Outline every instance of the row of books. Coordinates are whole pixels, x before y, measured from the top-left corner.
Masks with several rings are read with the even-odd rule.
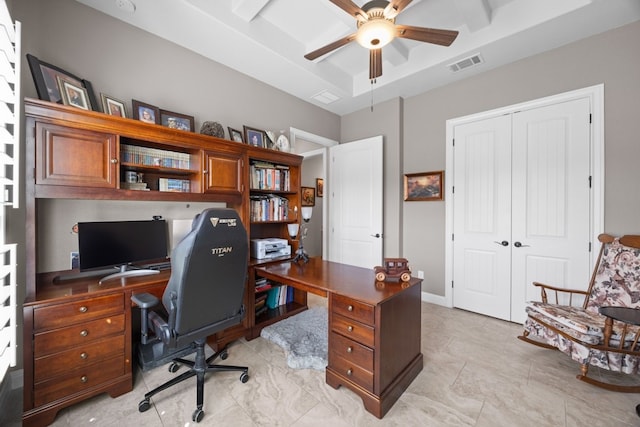
[[[289,167],[284,165],[277,165],[269,163],[259,162],[255,162],[250,165],[251,188],[261,190],[286,191],[290,191],[290,174]]]
[[[153,166],[181,169],[190,169],[190,154],[184,153],[145,147],[121,144],[121,161],[126,163]]]
[[[159,191],[168,192],[190,192],[190,181],[185,179],[167,178],[159,178],[158,183]]]
[[[256,315],[261,314],[267,310],[292,302],[294,297],[294,288],[290,286],[278,283],[274,284],[266,279],[260,279],[256,282],[255,311]]]
[[[253,195],[250,199],[250,220],[254,222],[261,221],[282,221],[288,219],[289,202],[287,198],[276,195],[269,194],[267,195]]]

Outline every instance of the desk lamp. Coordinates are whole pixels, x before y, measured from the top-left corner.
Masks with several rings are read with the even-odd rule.
[[[294,262],[301,260],[305,263],[307,263],[309,259],[308,254],[304,251],[303,244],[303,240],[306,236],[308,228],[303,225],[308,223],[311,218],[313,207],[302,207],[302,220],[303,218],[302,230],[299,241],[299,246],[293,259]],[[299,231],[299,224],[295,223],[293,224],[288,224],[288,230],[289,234],[294,241]]]

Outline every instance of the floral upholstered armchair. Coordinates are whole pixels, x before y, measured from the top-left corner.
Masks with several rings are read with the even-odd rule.
[[[636,393],[640,392],[640,386],[618,385],[610,384],[588,376],[588,370],[591,365],[612,371],[638,375],[640,364],[640,345],[638,344],[640,327],[613,320],[613,331],[605,330],[606,317],[600,314],[599,307],[612,306],[640,309],[640,236],[629,235],[618,238],[603,234],[598,238],[602,244],[597,263],[587,290],[568,290],[534,282],[534,285],[541,288],[542,302],[528,302],[526,309],[528,317],[524,325],[524,332],[518,339],[543,347],[558,349],[580,364],[581,373],[576,377],[591,384],[611,390]],[[584,300],[581,306],[571,305],[578,300]],[[567,305],[559,304],[558,301],[566,301]],[[553,298],[554,302],[549,302],[550,293]]]

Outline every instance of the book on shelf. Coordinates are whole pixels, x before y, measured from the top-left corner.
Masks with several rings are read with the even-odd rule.
[[[288,219],[289,204],[289,200],[285,197],[273,194],[266,194],[262,195],[252,195],[250,198],[250,220],[255,222],[260,221],[282,221]]]
[[[282,305],[289,303],[293,301],[294,290],[291,286],[285,285],[279,285],[274,287],[267,292],[266,306],[271,309],[275,308]]]
[[[168,192],[190,192],[190,181],[185,179],[169,178],[159,178],[158,183],[159,191]]]
[[[271,288],[267,291],[267,295],[266,306],[271,309],[276,308],[279,304],[279,290],[280,286],[279,286]]]
[[[284,191],[290,191],[290,174],[289,167],[285,165],[277,165],[265,162],[253,162],[250,167],[251,188],[259,190]]]
[[[122,162],[141,165],[162,167],[180,169],[190,169],[190,155],[186,153],[172,151],[126,144],[122,144],[120,153]]]

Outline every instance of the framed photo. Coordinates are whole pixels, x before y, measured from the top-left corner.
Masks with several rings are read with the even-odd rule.
[[[39,99],[61,104],[64,103],[63,96],[58,81],[58,77],[64,78],[67,81],[72,82],[74,86],[86,89],[89,109],[99,110],[99,106],[96,100],[93,88],[90,82],[72,74],[54,65],[41,61],[36,57],[30,54],[26,55]]]
[[[110,96],[101,93],[101,100],[102,104],[103,112],[110,115],[117,116],[125,118],[127,117],[126,107],[124,102]]]
[[[68,105],[80,108],[86,110],[91,110],[90,102],[88,98],[87,90],[82,86],[78,86],[76,82],[61,76],[57,76],[58,85],[62,96],[63,105]]]
[[[321,178],[316,178],[316,194],[318,198],[323,197],[323,179]]]
[[[229,135],[231,140],[236,142],[243,143],[244,143],[243,134],[238,130],[228,127]]]
[[[265,131],[245,126],[243,126],[244,132],[245,142],[250,145],[263,148],[266,148],[266,136]]]
[[[311,187],[301,187],[301,206],[315,206],[315,188]]]
[[[194,117],[192,116],[164,110],[160,110],[160,124],[169,128],[176,129],[193,132],[194,130]]]
[[[438,201],[443,200],[444,182],[444,171],[437,171],[435,172],[430,172],[407,174],[404,175],[404,201]]]
[[[149,104],[144,103],[140,101],[134,99],[132,102],[132,117],[145,123],[160,124],[160,115],[159,108]]]

